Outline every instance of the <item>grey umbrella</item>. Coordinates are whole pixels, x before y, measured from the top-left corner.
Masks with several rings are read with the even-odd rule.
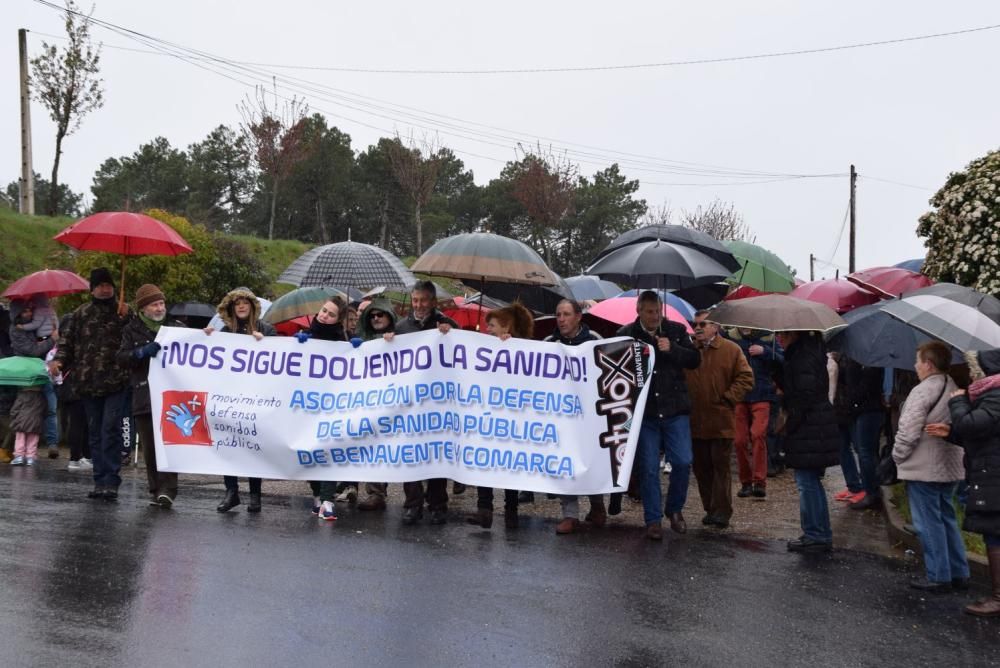
[[[204,303],[193,301],[185,301],[172,304],[168,310],[168,315],[172,317],[190,317],[210,319],[216,314],[216,307]]]
[[[690,227],[680,225],[658,224],[643,227],[628,231],[619,236],[598,255],[598,259],[621,247],[637,243],[660,240],[694,249],[714,259],[724,266],[729,268],[730,274],[740,269],[740,265],[728,248],[716,239],[705,233]]]
[[[560,279],[534,250],[521,241],[490,233],[463,233],[439,240],[421,256],[412,266],[413,271],[433,275],[473,281],[504,283],[517,283],[533,285],[557,285]]]
[[[986,350],[1000,347],[1000,326],[984,314],[972,307],[936,295],[920,294],[881,304],[881,309],[890,315],[962,351],[979,350]]]
[[[599,276],[604,279],[640,288],[679,289],[721,281],[733,273],[728,266],[693,248],[663,241],[648,241],[622,246],[597,259],[584,273]]]
[[[829,347],[866,366],[907,370],[913,371],[917,348],[922,344],[933,339],[927,334],[891,316],[882,309],[883,303],[861,306],[843,315],[848,327],[835,335],[829,342]],[[963,361],[961,355],[954,351],[952,363],[960,365]]]
[[[714,308],[709,315],[710,320],[729,327],[740,327],[773,331],[815,331],[830,333],[843,328],[847,323],[832,309],[823,304],[795,298],[782,294],[774,294],[724,302]]]
[[[595,276],[580,275],[565,279],[565,283],[571,291],[574,299],[578,301],[591,300],[598,301],[614,297],[621,292],[621,288],[613,282],[601,279]]]
[[[933,285],[908,292],[903,294],[904,298],[921,295],[931,295],[940,297],[972,307],[981,312],[995,322],[1000,323],[1000,300],[990,295],[979,292],[971,288],[950,283],[938,283]]]
[[[409,290],[417,280],[398,258],[385,250],[371,245],[350,241],[346,241],[318,247],[308,251],[295,260],[278,278],[276,282],[287,283],[301,287],[316,286],[342,286],[368,289],[379,286],[397,290]]]

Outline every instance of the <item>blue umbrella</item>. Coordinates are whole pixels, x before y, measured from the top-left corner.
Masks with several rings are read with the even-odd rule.
[[[881,309],[885,302],[860,307],[842,315],[849,326],[830,339],[829,349],[838,351],[857,362],[868,367],[892,368],[912,371],[918,346],[934,339],[913,327],[891,316]],[[964,360],[959,352],[953,350],[952,364],[961,364]]]
[[[565,279],[565,283],[570,289],[575,299],[579,301],[590,300],[598,301],[610,298],[616,296],[621,290],[619,286],[612,282],[603,280],[595,276],[581,275]]]
[[[672,307],[682,314],[688,321],[693,321],[696,310],[690,303],[670,292],[665,290],[659,290],[660,299],[664,303]],[[617,297],[636,297],[643,290],[633,289],[614,295]]]
[[[906,269],[921,274],[924,263],[924,259],[922,258],[907,260],[894,265],[894,267]]]

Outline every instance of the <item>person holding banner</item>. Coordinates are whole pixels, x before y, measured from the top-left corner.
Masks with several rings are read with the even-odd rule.
[[[384,298],[376,298],[364,309],[359,318],[355,333],[355,338],[363,342],[379,339],[393,341],[397,317],[391,302]],[[365,511],[382,511],[386,510],[387,483],[381,482],[366,482],[365,487],[366,496],[357,506],[358,510]]]
[[[135,420],[146,468],[150,505],[167,509],[172,506],[178,492],[178,477],[176,473],[158,472],[157,468],[150,394],[148,383],[150,360],[156,357],[162,347],[154,340],[161,326],[182,326],[179,322],[166,320],[166,305],[164,293],[156,285],[146,284],[136,290],[135,301],[138,317],[130,321],[124,329],[117,358],[120,365],[130,370],[130,382],[132,389],[132,414]]]
[[[603,338],[582,322],[582,306],[575,300],[564,299],[558,303],[555,312],[557,331],[545,339],[546,342],[554,342],[569,346],[576,346],[587,341],[598,340]],[[579,514],[579,497],[575,495],[561,495],[560,500],[563,519],[556,527],[556,533],[562,535],[574,533],[580,529]],[[607,520],[607,512],[602,495],[589,495],[590,511],[584,520],[596,527],[603,527]]]
[[[330,341],[347,341],[346,333],[340,317],[344,304],[339,298],[333,298],[326,301],[311,321],[309,330],[299,332],[294,336],[301,344],[311,339]],[[313,514],[325,521],[335,521],[337,517],[334,501],[335,501],[337,483],[333,481],[309,481],[310,486],[313,497]]]
[[[417,281],[411,291],[411,314],[396,324],[395,333],[400,335],[436,329],[443,334],[447,334],[451,328],[458,328],[457,323],[437,309],[436,288],[430,280]],[[404,525],[413,525],[422,518],[425,498],[429,507],[431,524],[444,524],[447,520],[447,480],[443,478],[427,480],[426,493],[423,480],[404,483],[404,511],[402,520]]]
[[[656,352],[651,384],[640,432],[636,456],[647,538],[656,541],[663,540],[662,521],[664,513],[668,514],[671,530],[685,534],[688,527],[681,511],[686,501],[693,455],[690,422],[691,403],[684,372],[698,367],[701,359],[683,325],[664,319],[660,293],[645,289],[637,299],[637,318],[633,323],[622,327],[617,333],[654,346]],[[663,506],[660,482],[660,448],[666,451],[666,458],[671,468],[666,502]]]
[[[217,311],[224,324],[220,331],[226,333],[247,334],[259,341],[265,336],[274,336],[278,334],[272,325],[260,319],[261,311],[260,303],[255,294],[247,289],[239,288],[227,294],[218,306]],[[241,503],[238,491],[238,479],[234,476],[224,476],[226,494],[223,500],[217,507],[217,512],[227,512]],[[246,511],[254,513],[261,511],[261,478],[248,478],[250,494],[250,501]],[[211,335],[214,330],[209,326],[203,330],[206,335]]]
[[[487,332],[496,337],[505,342],[511,338],[532,339],[534,320],[529,310],[519,303],[516,302],[508,306],[490,311],[487,317]],[[477,512],[466,520],[471,524],[478,525],[485,529],[491,528],[493,520],[493,511],[494,491],[492,487],[477,487]],[[505,527],[511,529],[518,527],[518,490],[504,489]]]

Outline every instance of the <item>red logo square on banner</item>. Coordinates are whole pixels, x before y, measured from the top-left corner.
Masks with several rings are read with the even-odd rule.
[[[164,444],[171,445],[212,445],[213,443],[207,419],[206,405],[207,393],[196,391],[172,391],[163,391],[160,421],[161,432]]]

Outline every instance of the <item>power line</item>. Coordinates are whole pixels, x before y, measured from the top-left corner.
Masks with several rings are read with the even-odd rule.
[[[878,177],[869,176],[862,174],[858,175],[863,179],[890,184],[924,191],[933,191],[934,189],[923,186],[915,185]]]

